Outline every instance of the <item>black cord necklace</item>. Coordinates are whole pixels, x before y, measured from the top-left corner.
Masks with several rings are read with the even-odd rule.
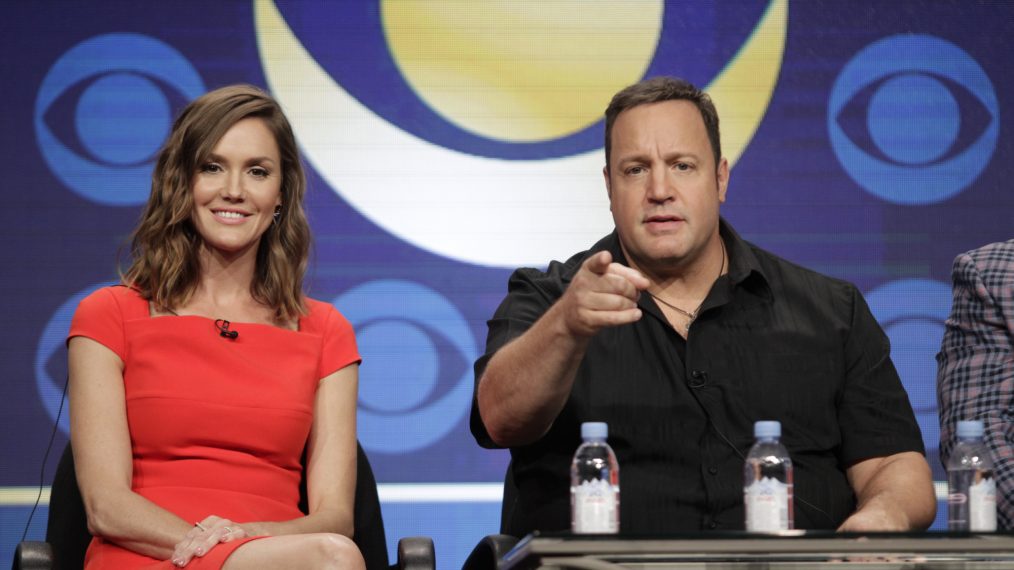
[[[688,319],[687,323],[683,327],[685,332],[689,333],[690,327],[696,319],[703,304],[707,297],[707,295],[693,311],[687,311],[661,298],[649,290],[648,293],[653,299],[674,310]],[[725,246],[723,241],[719,241],[722,247],[722,261],[719,272],[711,286],[722,276],[726,266],[727,255]]]

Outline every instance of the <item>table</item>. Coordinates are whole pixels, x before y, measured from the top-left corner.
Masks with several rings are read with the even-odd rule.
[[[938,532],[913,533],[840,534],[824,531],[790,531],[774,535],[759,535],[742,532],[704,533],[666,537],[581,536],[568,534],[532,535],[525,538],[504,557],[502,568],[519,570],[564,568],[604,570],[627,569],[661,569],[665,568],[715,570],[731,569],[768,570],[854,566],[869,570],[892,569],[957,570],[961,569],[992,570],[1014,569],[1014,534],[1006,533],[975,534]]]

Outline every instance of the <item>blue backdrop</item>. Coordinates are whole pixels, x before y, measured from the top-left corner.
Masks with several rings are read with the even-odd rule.
[[[472,2],[391,0],[315,2],[291,0],[8,3],[0,39],[3,99],[2,151],[8,168],[0,217],[0,312],[3,316],[0,397],[0,560],[7,560],[24,527],[66,376],[64,337],[78,299],[116,277],[117,262],[147,194],[153,157],[182,105],[208,89],[242,81],[262,86],[279,98],[293,122],[310,171],[309,211],[316,241],[308,293],[334,303],[355,325],[363,357],[359,411],[360,437],[377,471],[390,537],[421,533],[435,536],[441,567],[459,566],[472,543],[497,528],[505,453],[479,450],[466,428],[474,361],[485,341],[485,324],[505,292],[506,277],[515,265],[540,266],[585,248],[611,229],[602,181],[602,112],[612,92],[646,75],[679,74],[711,90],[722,118],[724,150],[734,164],[725,215],[745,238],[807,267],[857,283],[893,342],[892,354],[912,399],[938,481],[935,358],[950,304],[949,270],[956,253],[1012,236],[1014,195],[1008,188],[1014,149],[1004,134],[1014,86],[1008,59],[1014,51],[1014,3],[955,1],[862,2],[763,0],[664,3],[644,0],[610,3],[567,1]],[[55,454],[67,442],[65,415],[56,433]],[[42,537],[45,508],[29,536]]]

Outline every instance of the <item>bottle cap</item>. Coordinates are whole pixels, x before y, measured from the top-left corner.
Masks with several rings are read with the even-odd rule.
[[[581,435],[583,440],[606,440],[608,435],[608,425],[604,422],[585,422],[581,424]]]
[[[781,436],[781,425],[779,421],[756,421],[754,428],[754,436],[757,438],[776,438]]]
[[[969,420],[967,421],[959,421],[957,425],[957,434],[958,438],[981,438],[984,433],[984,423],[980,420]]]

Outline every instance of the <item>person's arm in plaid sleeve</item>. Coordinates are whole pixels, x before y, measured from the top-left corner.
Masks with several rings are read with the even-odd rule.
[[[940,352],[937,356],[938,366],[937,385],[941,430],[940,454],[944,467],[956,442],[956,425],[959,420],[982,419],[986,429],[986,441],[996,466],[999,525],[1003,528],[1014,529],[1014,403],[1014,285],[1014,241],[1003,244],[996,244],[956,257],[952,274],[954,289],[953,304]]]

